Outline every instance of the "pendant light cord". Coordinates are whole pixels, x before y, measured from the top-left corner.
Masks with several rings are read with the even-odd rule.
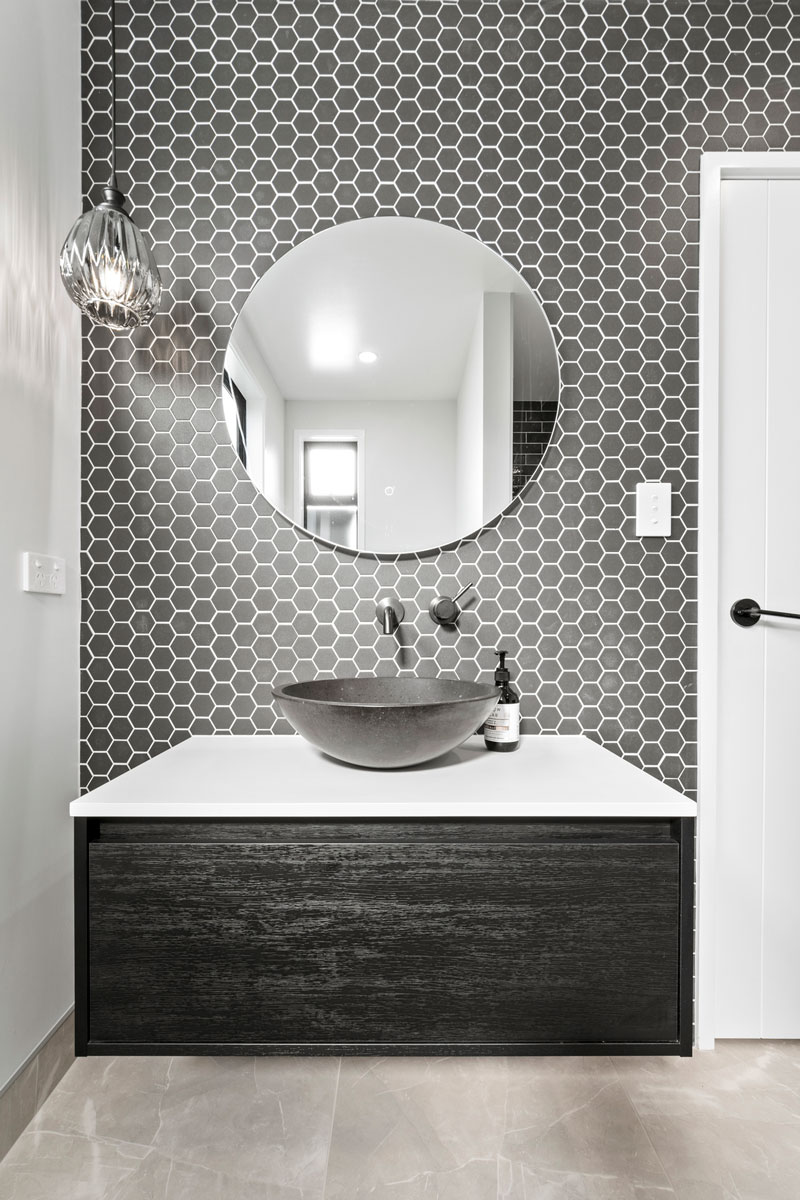
[[[111,37],[110,35],[112,76],[111,83],[111,174],[109,185],[115,189],[117,188],[116,171],[116,48],[116,39],[115,0],[110,0]]]

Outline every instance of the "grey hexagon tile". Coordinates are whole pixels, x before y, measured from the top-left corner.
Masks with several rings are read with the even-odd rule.
[[[677,787],[693,786],[695,682],[698,168],[701,149],[797,149],[800,145],[800,29],[791,4],[660,3],[428,4],[196,3],[119,0],[119,168],[139,222],[154,242],[164,281],[163,309],[151,329],[126,336],[84,327],[83,783],[88,788],[195,732],[289,732],[270,701],[270,683],[293,674],[414,670],[476,676],[490,672],[498,640],[516,656],[525,732],[585,732]],[[256,493],[227,442],[218,389],[227,336],[253,282],[296,242],[341,220],[391,213],[441,220],[475,235],[504,255],[540,294],[556,334],[563,365],[559,426],[541,471],[510,514],[477,538],[440,552],[386,562],[328,549],[289,525]],[[108,7],[83,0],[84,189],[95,194],[108,172]],[[641,477],[670,479],[675,491],[675,536],[652,546],[633,537],[631,491]],[[433,628],[425,611],[433,593],[473,579],[477,587],[458,631]],[[378,591],[391,586],[408,602],[402,645],[378,633],[371,610]]]

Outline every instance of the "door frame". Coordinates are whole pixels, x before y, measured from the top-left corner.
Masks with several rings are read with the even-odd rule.
[[[699,455],[698,546],[698,802],[695,1043],[698,1049],[713,1049],[715,1037],[715,980],[716,920],[715,905],[719,738],[718,717],[718,622],[725,617],[720,608],[719,577],[719,326],[721,182],[727,179],[800,179],[800,153],[728,151],[701,154],[700,172],[699,311]]]

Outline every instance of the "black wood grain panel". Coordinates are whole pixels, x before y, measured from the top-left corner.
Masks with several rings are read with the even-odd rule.
[[[236,844],[98,843],[89,845],[91,902],[90,943],[91,1040],[112,1043],[406,1043],[673,1042],[677,1039],[679,874],[677,843],[647,844]]]
[[[379,841],[402,842],[444,842],[601,841],[624,842],[665,841],[679,836],[670,819],[630,821],[615,820],[538,820],[509,818],[493,821],[482,818],[449,820],[389,819],[365,821],[359,818],[332,820],[288,820],[124,819],[100,819],[94,823],[93,837],[104,842],[370,842]]]

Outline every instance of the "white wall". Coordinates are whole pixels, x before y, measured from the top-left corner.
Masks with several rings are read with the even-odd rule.
[[[71,1006],[73,998],[71,826],[67,806],[78,790],[79,442],[79,319],[60,283],[57,260],[62,240],[80,211],[79,0],[0,0],[0,383],[3,434],[0,440],[0,883],[0,1089]],[[67,562],[67,593],[63,598],[22,594],[19,580],[20,554],[25,549],[64,556]]]
[[[483,506],[482,521],[491,520],[507,506],[511,499],[512,481],[513,417],[513,336],[512,297],[510,293],[485,293],[483,300],[483,322],[484,340],[483,363]]]
[[[512,483],[513,410],[513,320],[512,297],[510,293],[486,292],[478,309],[456,404],[457,422],[456,477],[458,528],[462,534],[473,531],[498,515],[510,503]]]
[[[456,503],[457,525],[462,534],[474,531],[483,524],[483,413],[484,332],[483,299],[477,312],[456,404]]]
[[[396,405],[358,401],[330,403],[288,400],[286,406],[286,429],[287,495],[293,495],[295,466],[293,448],[294,430],[329,429],[365,430],[365,546],[373,552],[397,552],[399,548],[415,549],[431,547],[453,539],[455,508],[455,446],[456,418],[454,401],[423,403],[398,401]],[[394,488],[392,495],[386,496],[386,487]],[[291,515],[291,505],[285,510]]]

